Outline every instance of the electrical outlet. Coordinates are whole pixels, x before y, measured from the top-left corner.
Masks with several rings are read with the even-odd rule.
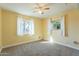
[[[74,44],[79,44],[79,42],[75,41],[74,40]]]

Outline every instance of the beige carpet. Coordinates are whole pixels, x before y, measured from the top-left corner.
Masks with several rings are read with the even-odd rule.
[[[14,47],[6,48],[2,50],[2,54],[0,55],[7,56],[78,56],[79,55],[79,51],[78,50],[74,50],[74,49],[63,46],[55,43],[43,42],[34,42],[32,43],[20,45]]]

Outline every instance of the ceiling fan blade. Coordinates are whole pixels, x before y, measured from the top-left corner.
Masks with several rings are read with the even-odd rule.
[[[48,4],[43,4],[39,3],[38,5],[38,2],[34,8],[36,9],[32,12],[36,13],[35,12],[42,14],[44,14],[44,12],[48,11],[50,8],[46,5]]]
[[[38,6],[45,7],[49,5],[46,3],[39,3]]]
[[[49,10],[51,8],[47,7],[43,7],[39,8],[37,7],[34,9],[39,10]]]
[[[37,3],[36,6],[37,7],[41,8],[42,7],[47,7],[49,5],[45,3]]]
[[[49,10],[51,8],[44,8],[44,10]]]

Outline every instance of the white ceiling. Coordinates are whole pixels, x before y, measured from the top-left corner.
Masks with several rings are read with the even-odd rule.
[[[42,15],[38,14],[40,13],[35,13],[34,10],[35,3],[0,3],[0,7],[3,8],[16,12],[20,13],[24,15],[33,16],[42,18],[43,16],[43,18],[46,17],[51,16],[64,11],[74,8],[77,8],[78,6],[78,4],[76,3],[71,4],[70,2],[70,4],[68,3],[69,4],[63,3],[49,3],[48,5],[50,8],[50,10],[44,14]]]

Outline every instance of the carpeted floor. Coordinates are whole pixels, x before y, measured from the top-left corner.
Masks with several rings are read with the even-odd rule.
[[[43,42],[34,42],[32,43],[19,45],[14,47],[6,48],[2,50],[2,55],[5,56],[79,56],[79,51],[74,49],[63,46],[55,43]]]

